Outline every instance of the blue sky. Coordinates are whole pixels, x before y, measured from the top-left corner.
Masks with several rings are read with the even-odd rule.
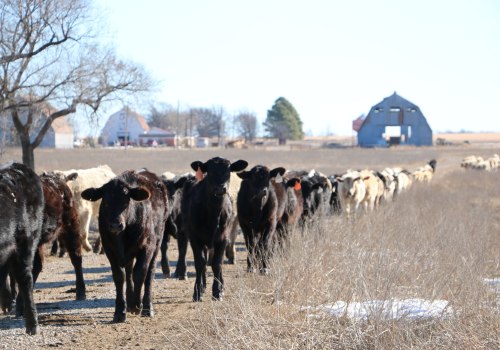
[[[119,56],[142,64],[161,85],[153,100],[175,105],[179,102],[181,108],[223,106],[230,115],[243,110],[255,112],[260,122],[264,122],[267,111],[278,97],[283,96],[295,106],[304,124],[304,131],[318,135],[333,134],[352,135],[351,121],[395,91],[420,107],[434,131],[500,131],[500,0],[469,1],[457,0],[384,1],[284,0],[253,1],[223,0],[160,1],[98,0],[97,5],[102,9]],[[133,107],[139,112],[147,114],[147,102]]]

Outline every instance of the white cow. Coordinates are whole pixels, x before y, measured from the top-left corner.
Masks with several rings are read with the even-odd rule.
[[[366,191],[365,184],[361,176],[360,172],[356,171],[349,171],[337,179],[339,183],[338,188],[339,195],[342,206],[345,210],[348,217],[350,217],[352,211],[356,212],[358,210],[360,203],[365,199]]]
[[[490,163],[491,170],[494,170],[498,168],[499,167],[500,157],[498,154],[494,154],[493,156],[487,159]]]
[[[431,160],[429,163],[413,172],[413,178],[418,182],[430,182],[435,172],[437,162],[435,161],[437,160]]]
[[[82,243],[85,250],[89,251],[93,250],[88,240],[89,228],[91,219],[97,220],[99,209],[100,201],[93,202],[84,200],[82,199],[81,194],[85,189],[93,187],[97,189],[116,176],[112,169],[107,165],[101,165],[94,168],[86,169],[55,171],[66,175],[74,173],[78,173],[78,177],[74,180],[68,182],[68,185],[72,191],[74,198],[81,220],[80,227],[82,234]]]
[[[407,191],[411,186],[413,182],[411,173],[405,169],[403,169],[398,167],[396,168],[392,168],[392,171],[394,176],[396,180],[396,187],[394,192],[394,196],[396,196],[402,193]]]
[[[377,200],[380,198],[378,197],[383,195],[383,185],[382,181],[376,176],[372,170],[365,169],[360,172],[360,175],[363,180],[365,187],[365,196],[362,202],[366,211],[370,210],[370,212],[374,210],[376,203],[378,206]]]
[[[392,201],[396,189],[397,183],[397,179],[392,169],[391,168],[387,168],[383,170],[378,174],[384,179],[384,190],[383,199],[388,202]]]

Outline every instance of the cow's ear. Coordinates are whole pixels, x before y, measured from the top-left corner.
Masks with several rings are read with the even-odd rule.
[[[292,178],[286,182],[286,186],[288,187],[292,187],[296,190],[301,190],[301,182],[299,178]]]
[[[66,176],[65,178],[66,182],[68,181],[72,181],[74,180],[78,177],[78,173],[74,172],[75,173],[72,173]]]
[[[235,162],[233,162],[230,166],[230,171],[233,172],[238,172],[242,171],[248,166],[248,162],[244,160],[239,160]]]
[[[250,172],[248,171],[243,171],[238,173],[237,172],[237,176],[241,178],[242,179],[248,179],[250,176]]]
[[[143,188],[139,187],[140,188],[130,188],[130,192],[129,193],[131,198],[136,201],[142,201],[147,199],[150,198],[151,194],[149,191]]]
[[[321,189],[322,191],[323,187],[321,183],[315,183],[312,187],[313,190],[319,190]],[[321,192],[320,190],[319,192]]]
[[[201,172],[206,172],[206,170],[203,163],[200,161],[195,161],[191,163],[191,167],[195,172],[199,170],[203,171]]]
[[[103,195],[103,192],[102,187],[100,188],[89,188],[85,190],[81,193],[81,197],[86,200],[91,201],[96,201],[101,199]]]
[[[275,177],[279,174],[281,176],[283,176],[286,171],[286,169],[282,167],[278,167],[270,171],[270,176],[271,178]]]
[[[175,189],[179,189],[183,187],[186,182],[188,181],[188,177],[184,176],[182,177],[181,177],[175,182],[174,187]]]

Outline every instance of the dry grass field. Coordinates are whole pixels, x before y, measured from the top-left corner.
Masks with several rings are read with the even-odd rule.
[[[195,160],[206,160],[218,154],[231,160],[244,159],[252,165],[283,166],[288,169],[315,169],[326,174],[341,173],[348,169],[369,168],[378,170],[388,166],[398,166],[413,170],[433,159],[437,159],[437,173],[429,185],[417,185],[392,203],[387,203],[375,212],[363,214],[351,221],[341,216],[322,218],[304,231],[293,233],[289,250],[273,258],[269,275],[246,274],[246,254],[241,235],[238,236],[236,265],[224,265],[225,297],[220,303],[206,299],[200,303],[191,302],[193,278],[183,281],[163,277],[158,266],[154,288],[155,318],[129,317],[125,324],[111,324],[115,294],[108,262],[104,256],[86,252],[84,259],[84,274],[87,285],[87,302],[73,301],[74,273],[68,258],[48,257],[46,266],[35,287],[35,300],[40,313],[41,334],[32,337],[25,335],[22,321],[10,315],[0,315],[0,348],[125,349],[475,349],[499,349],[500,342],[500,171],[490,173],[460,169],[462,157],[473,154],[487,157],[500,152],[500,145],[472,145],[466,146],[379,149],[223,150],[109,149],[37,150],[35,156],[37,172],[56,169],[85,168],[108,163],[117,174],[123,170],[145,167],[157,173],[168,171],[179,173],[189,171],[189,164]],[[400,300],[424,300],[446,306],[438,314],[417,316],[397,310],[392,313],[376,305],[388,303],[394,306]],[[362,312],[332,312],[338,305],[357,305],[361,302],[370,302]],[[0,161],[20,160],[20,150],[6,150]],[[192,257],[188,255],[188,272],[192,278],[194,272]],[[176,261],[175,244],[171,244],[171,261]]]

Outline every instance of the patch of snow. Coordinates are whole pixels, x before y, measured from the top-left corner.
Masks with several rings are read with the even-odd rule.
[[[371,317],[375,317],[388,320],[395,319],[447,318],[453,316],[453,310],[448,301],[444,300],[427,300],[426,299],[412,299],[376,300],[360,302],[351,302],[337,301],[332,304],[328,304],[307,308],[311,311],[315,311],[335,317],[341,317],[345,316],[351,319],[360,320],[366,320]]]
[[[500,292],[500,278],[485,278],[484,281],[485,283],[491,287],[491,288],[497,292]]]

